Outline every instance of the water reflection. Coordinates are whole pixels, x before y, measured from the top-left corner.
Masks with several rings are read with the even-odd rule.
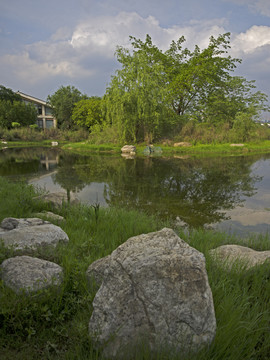
[[[232,229],[241,232],[243,228],[255,231],[260,223],[264,232],[270,225],[270,200],[269,196],[270,178],[269,164],[270,155],[241,157],[219,157],[198,159],[190,158],[153,158],[149,157],[130,159],[123,158],[119,155],[103,156],[99,155],[83,156],[65,153],[54,149],[28,149],[7,151],[0,153],[0,175],[9,176],[23,174],[33,183],[46,188],[50,191],[65,190],[69,196],[75,192],[82,202],[92,204],[97,201],[104,206],[118,206],[139,209],[165,217],[177,218],[191,226],[203,226],[207,224],[217,224],[224,230]]]

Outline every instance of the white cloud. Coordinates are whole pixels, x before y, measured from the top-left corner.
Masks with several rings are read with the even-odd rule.
[[[186,46],[193,46],[197,44],[202,47],[207,46],[209,37],[212,35],[216,36],[224,32],[223,21],[217,20],[209,22],[192,22],[185,27],[175,26],[168,28],[161,27],[158,21],[152,15],[144,18],[134,12],[128,13],[124,11],[115,16],[110,16],[94,18],[90,18],[77,26],[73,31],[66,28],[61,28],[46,41],[40,41],[24,46],[23,51],[16,53],[4,55],[0,60],[0,65],[2,64],[18,77],[29,81],[33,83],[37,83],[47,77],[60,76],[65,76],[70,79],[75,78],[83,78],[94,75],[102,70],[99,63],[102,56],[104,66],[104,58],[111,62],[114,57],[114,53],[117,45],[130,47],[129,34],[141,39],[145,39],[146,34],[150,34],[155,44],[162,49],[167,49],[172,39],[176,40],[183,35],[187,38]],[[112,62],[112,72],[114,66],[115,62]]]
[[[75,63],[73,63],[64,59],[60,61],[51,62],[53,61],[45,61],[39,62],[31,58],[30,57],[28,52],[24,52],[14,55],[5,55],[0,59],[0,63],[4,68],[8,68],[15,76],[21,80],[26,81],[31,84],[36,84],[50,77],[64,75],[71,78],[77,76],[91,76],[91,70],[83,70]]]
[[[104,90],[115,70],[116,64],[114,53],[117,45],[130,48],[129,35],[144,40],[147,33],[151,36],[154,44],[163,50],[167,50],[172,40],[176,40],[184,34],[186,41],[183,45],[193,49],[196,44],[201,48],[207,47],[211,35],[216,37],[226,32],[227,25],[225,19],[216,19],[209,21],[191,21],[183,26],[176,25],[168,27],[161,26],[157,19],[153,16],[143,17],[135,12],[121,12],[114,16],[102,16],[88,19],[80,23],[74,28],[60,28],[46,41],[41,41],[23,46],[21,51],[10,53],[0,57],[0,71],[5,78],[7,73],[14,83],[20,82],[35,84],[37,89],[45,83],[56,83],[57,78],[63,85],[63,79],[67,83],[85,84],[85,89],[92,87],[94,94],[97,87],[102,92],[102,82]],[[253,26],[245,32],[233,35],[231,43],[233,56],[240,57],[248,60],[240,66],[251,74],[251,79],[256,79],[258,75],[265,83],[269,73],[270,54],[269,50],[270,42],[270,27],[264,26]],[[259,67],[253,66],[256,61]],[[248,78],[247,74],[242,75]]]
[[[235,36],[233,41],[232,44],[233,51],[237,53],[248,54],[249,54],[259,50],[258,49],[270,44],[270,27],[266,26],[253,26],[245,32],[239,34]]]
[[[134,36],[141,39],[145,39],[146,34],[149,34],[156,45],[163,49],[167,49],[172,40],[176,40],[183,35],[187,38],[187,45],[193,46],[196,44],[203,47],[207,46],[209,37],[212,35],[216,36],[225,32],[223,26],[224,20],[213,20],[206,22],[192,22],[184,27],[178,26],[174,26],[167,28],[161,27],[157,19],[152,16],[144,18],[134,12],[133,13],[121,12],[116,17],[110,16],[94,19],[89,19],[89,21],[79,24],[73,34],[70,42],[74,49],[81,49],[88,48],[93,52],[102,53],[104,56],[113,57],[117,44],[129,48],[129,35]]]

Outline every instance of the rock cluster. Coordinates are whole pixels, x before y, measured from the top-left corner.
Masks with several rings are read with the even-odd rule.
[[[93,311],[89,325],[89,331],[98,346],[102,347],[104,356],[110,358],[129,358],[143,344],[150,348],[154,353],[164,348],[179,352],[197,351],[202,346],[210,344],[215,335],[216,323],[212,296],[205,267],[205,260],[203,254],[191,247],[176,235],[173,230],[166,228],[158,232],[145,234],[131,238],[119,247],[109,256],[93,264],[88,270],[88,274],[95,277],[101,286],[93,302]]]
[[[5,285],[17,293],[23,291],[30,293],[52,286],[59,286],[63,278],[63,269],[57,264],[34,257],[24,255],[25,252],[35,253],[36,249],[41,255],[43,250],[54,249],[59,242],[67,244],[69,239],[66,233],[59,227],[41,219],[37,218],[27,218],[23,219],[11,218],[5,218],[0,225],[0,238],[3,242],[4,246],[8,248],[11,247],[15,250],[23,254],[23,255],[14,257],[4,260],[0,266],[2,279]]]

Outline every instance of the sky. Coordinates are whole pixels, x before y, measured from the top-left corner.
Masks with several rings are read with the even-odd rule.
[[[69,0],[0,0],[0,84],[15,91],[20,91],[44,100],[62,86],[72,85],[88,96],[102,96],[116,71],[120,66],[115,57],[116,46],[130,47],[129,35],[145,40],[146,33],[150,35],[154,44],[164,51],[168,48],[172,40],[178,40],[183,34],[186,40],[185,46],[192,50],[196,44],[202,49],[208,46],[210,35],[216,37],[220,34],[231,32],[231,44],[230,55],[242,59],[242,63],[238,65],[234,75],[242,76],[249,80],[255,80],[256,88],[270,96],[270,0]]]

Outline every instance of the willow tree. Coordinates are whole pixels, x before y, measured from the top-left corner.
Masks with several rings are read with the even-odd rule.
[[[147,34],[145,42],[130,36],[132,51],[119,46],[116,51],[117,59],[122,66],[113,77],[105,96],[105,101],[107,117],[111,123],[117,126],[121,139],[134,141],[143,139],[149,141],[164,133],[164,131],[176,127],[187,118],[195,118],[200,121],[213,123],[229,121],[231,128],[236,117],[243,113],[249,113],[252,117],[264,109],[265,94],[259,92],[253,93],[253,83],[243,78],[231,76],[231,74],[241,60],[230,56],[228,52],[230,47],[230,34],[226,33],[215,38],[211,36],[207,48],[202,50],[196,45],[193,51],[183,47],[184,37],[172,42],[168,50],[164,52],[152,43],[151,37]]]
[[[163,62],[158,59],[160,51],[157,47],[153,45],[150,36],[147,36],[144,46],[132,52],[122,47],[118,47],[116,51],[117,59],[122,65],[122,69],[118,70],[113,78],[104,98],[106,107],[107,116],[112,123],[117,126],[121,140],[131,140],[131,141],[144,140],[150,142],[162,132],[164,128],[173,118],[172,113],[164,102],[166,87],[164,75],[165,71]],[[139,41],[132,37],[134,49]]]

